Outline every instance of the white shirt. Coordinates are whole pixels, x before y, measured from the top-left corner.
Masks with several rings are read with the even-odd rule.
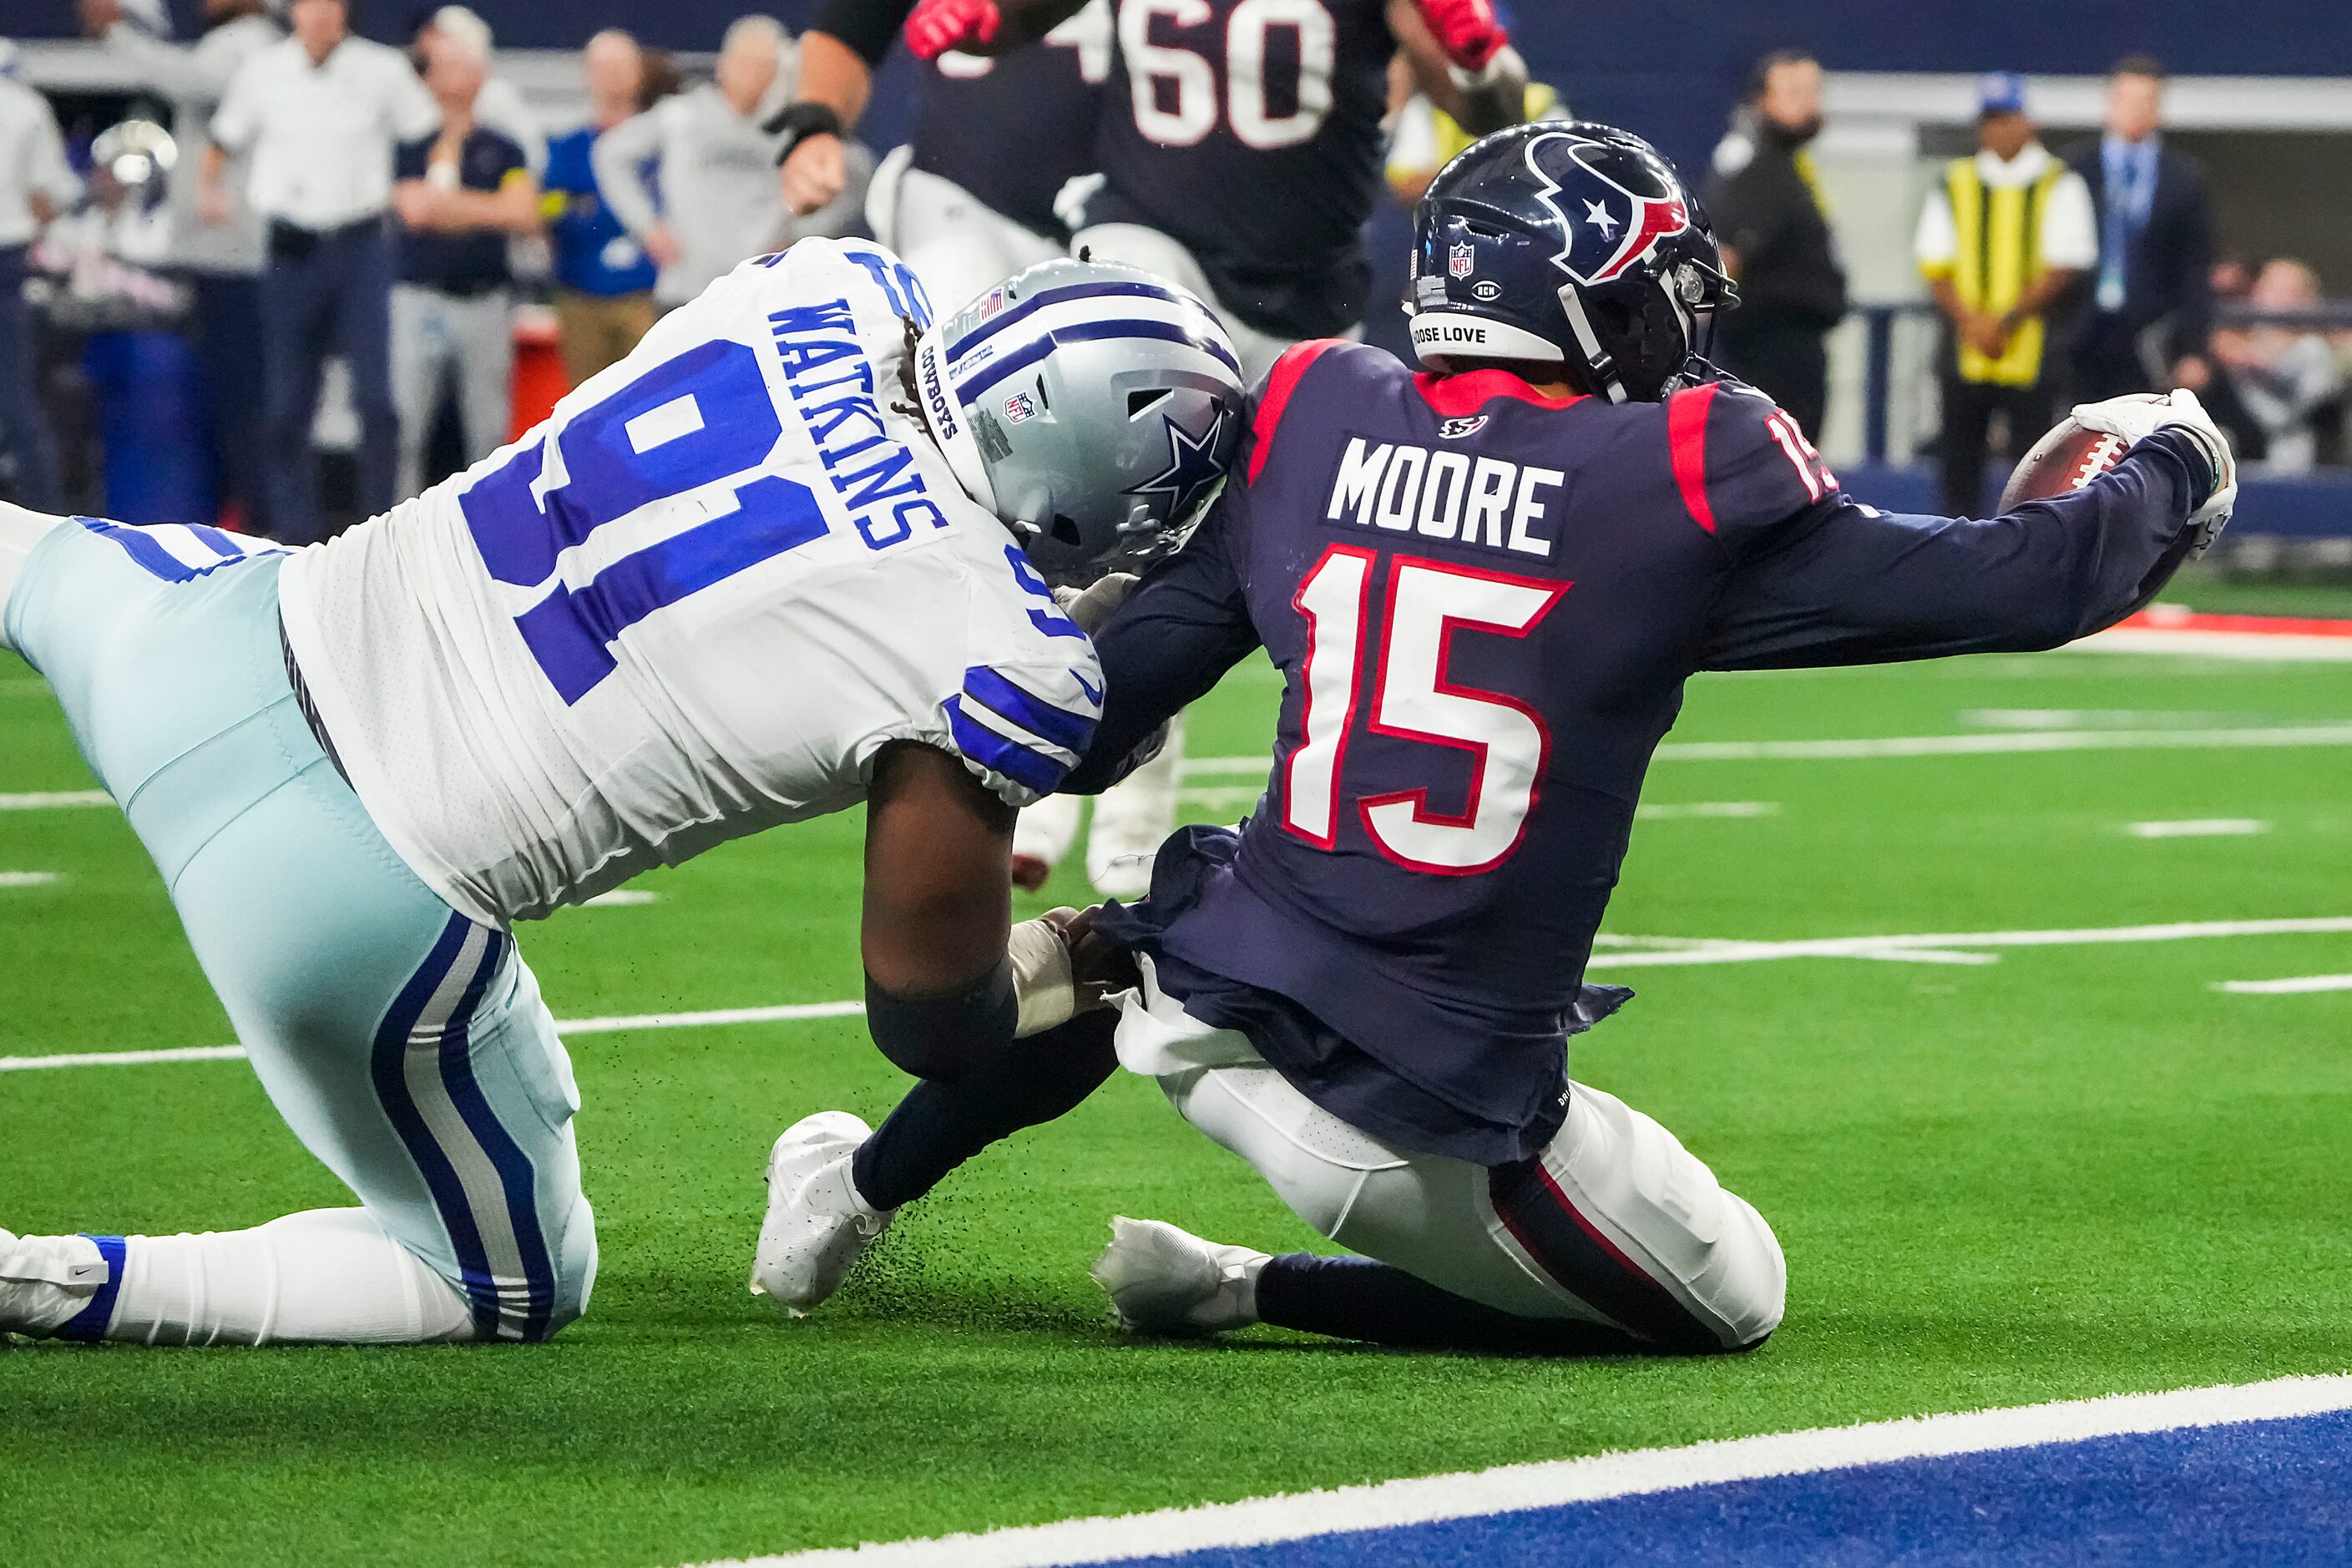
[[[2082,271],[2095,266],[2098,258],[2097,224],[2087,184],[2070,169],[2054,184],[2040,218],[2040,251],[2044,268]],[[1923,268],[1950,267],[1958,257],[1958,238],[1948,189],[1939,179],[1924,205],[1915,237],[1915,258]],[[1987,151],[1979,151],[1975,161],[1978,173],[1990,190],[2030,186],[2046,174],[2056,161],[2039,142],[2029,143],[2014,159],[2004,162]]]
[[[0,77],[0,248],[29,245],[42,226],[33,212],[30,199],[36,193],[47,195],[58,208],[67,208],[79,198],[81,185],[66,163],[60,129],[47,100],[37,90],[11,78]]]
[[[193,160],[229,83],[247,60],[284,38],[283,31],[264,16],[248,15],[214,26],[191,47],[166,42],[131,22],[118,22],[105,34],[104,44],[139,75],[144,85],[174,100],[174,132],[184,160]],[[250,160],[234,157],[225,175],[232,207],[226,222],[209,223],[201,212],[200,183],[190,161],[171,182],[172,258],[180,267],[210,273],[252,274],[261,269],[265,258],[264,225],[244,200]]]
[[[359,797],[405,863],[457,909],[488,923],[539,916],[737,837],[843,809],[865,798],[877,752],[894,740],[929,743],[960,757],[984,784],[1017,806],[1051,791],[1087,746],[1100,712],[1102,677],[1091,644],[1061,614],[1002,523],[965,496],[929,434],[897,411],[910,282],[896,258],[867,242],[812,240],[745,265],[659,323],[629,357],[571,392],[533,434],[411,501],[285,563],[280,598],[288,639]]]
[[[262,216],[320,231],[339,227],[378,215],[389,205],[395,147],[431,133],[440,123],[438,108],[404,54],[369,40],[348,37],[317,67],[300,44],[290,37],[259,52],[240,66],[211,125],[212,138],[229,153],[252,152],[249,205]]]

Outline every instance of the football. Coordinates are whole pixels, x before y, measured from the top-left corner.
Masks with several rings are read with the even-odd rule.
[[[1998,509],[2002,514],[2025,502],[2047,499],[2079,489],[2115,467],[2126,455],[2130,445],[2120,437],[2088,429],[2069,415],[2037,442],[2020,462],[2005,486]],[[2154,395],[2147,395],[2148,402],[2160,400]]]

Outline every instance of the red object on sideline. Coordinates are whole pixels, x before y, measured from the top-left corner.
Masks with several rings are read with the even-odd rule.
[[[547,418],[562,395],[570,389],[559,346],[559,334],[552,311],[541,308],[526,308],[517,313],[513,331],[516,353],[512,391],[512,413],[508,440],[517,440]]]
[[[2159,605],[2138,613],[2117,624],[2125,628],[2352,637],[2352,620],[2198,613]]]

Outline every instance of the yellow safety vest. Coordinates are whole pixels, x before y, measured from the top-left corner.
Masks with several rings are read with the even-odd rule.
[[[1481,139],[1466,132],[1450,115],[1433,107],[1437,145],[1437,166],[1441,168]],[[1560,101],[1557,89],[1539,82],[1530,82],[1526,90],[1523,119],[1531,122],[1552,117]]]
[[[1993,187],[1985,183],[1972,157],[1950,163],[1945,182],[1958,244],[1948,275],[1962,303],[1974,310],[2000,314],[2012,309],[2047,268],[2042,260],[2041,226],[2053,193],[2067,171],[2056,159],[2041,177],[2027,186]],[[2033,385],[2040,378],[2046,332],[2044,321],[2036,315],[2021,323],[2000,359],[1990,358],[1963,342],[1959,344],[1958,373],[1965,381],[2020,386]]]

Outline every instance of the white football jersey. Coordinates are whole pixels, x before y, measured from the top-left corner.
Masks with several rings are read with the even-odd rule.
[[[1003,524],[965,495],[926,431],[900,410],[908,318],[929,321],[921,287],[891,253],[866,242],[811,240],[745,264],[659,322],[630,357],[573,390],[530,436],[416,499],[285,563],[281,591],[287,638],[352,785],[395,849],[453,907],[489,923],[537,917],[739,836],[842,809],[865,798],[876,753],[890,741],[925,742],[958,755],[990,789],[1017,806],[1051,793],[1087,746],[1100,713],[1102,679],[1090,642],[1062,613]]]

